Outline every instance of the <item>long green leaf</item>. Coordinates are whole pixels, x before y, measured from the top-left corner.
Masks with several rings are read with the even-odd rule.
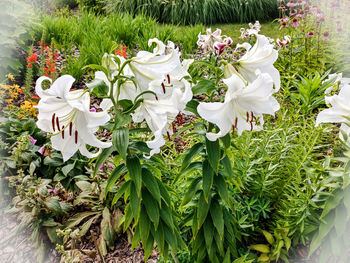
[[[114,146],[119,153],[123,158],[125,160],[126,160],[127,150],[129,142],[129,131],[128,129],[123,127],[124,128],[119,128],[114,131],[112,137],[112,141]]]
[[[210,164],[215,172],[216,173],[217,171],[220,158],[220,147],[219,140],[213,141],[209,141],[207,138],[206,140],[206,150],[208,155],[208,159]]]
[[[214,175],[214,171],[209,163],[207,159],[203,162],[202,174],[203,178],[203,190],[204,198],[208,203],[208,198],[211,188],[213,184]]]
[[[188,150],[186,151],[184,159],[182,163],[181,170],[180,168],[180,173],[189,166],[189,165],[195,156],[202,150],[204,146],[203,143],[197,143]]]
[[[138,157],[134,155],[135,156],[128,156],[126,162],[126,163],[129,173],[131,179],[135,184],[137,193],[140,197],[141,192],[142,182],[141,166],[140,161]]]
[[[149,170],[143,168],[142,171],[142,180],[144,184],[149,191],[158,203],[161,205],[161,196],[159,187],[157,181],[153,175]]]
[[[93,175],[95,176],[101,166],[105,161],[115,150],[114,146],[112,146],[108,148],[104,148],[101,153],[98,157],[96,161],[96,163],[94,169]]]
[[[120,164],[119,166],[114,169],[109,177],[108,176],[107,183],[105,189],[105,199],[108,193],[119,178],[122,174],[122,173],[126,172],[126,168],[124,164]]]

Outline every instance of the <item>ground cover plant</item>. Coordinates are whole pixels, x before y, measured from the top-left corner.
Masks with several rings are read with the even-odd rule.
[[[31,228],[33,242],[38,249],[37,260],[46,263],[45,243],[51,242],[59,253],[61,262],[113,262],[124,259],[117,254],[121,244],[143,254],[141,259],[168,262],[294,262],[300,253],[300,246],[310,245],[310,256],[321,246],[320,262],[346,261],[350,256],[344,252],[348,246],[349,210],[349,156],[348,152],[349,114],[347,107],[349,85],[346,50],[332,50],[332,44],[345,43],[346,22],[326,11],[329,4],[301,1],[280,1],[280,18],[262,26],[258,21],[245,25],[207,29],[201,25],[190,27],[157,24],[154,20],[143,15],[99,14],[84,10],[74,14],[67,9],[41,16],[39,24],[32,25],[28,31],[34,37],[28,48],[23,67],[24,76],[7,75],[0,91],[1,111],[1,188],[8,198],[14,198],[7,212],[17,214],[20,222],[19,229]],[[338,13],[347,12],[346,2],[332,1],[331,5]]]

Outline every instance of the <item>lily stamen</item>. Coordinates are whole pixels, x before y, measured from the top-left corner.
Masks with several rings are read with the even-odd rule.
[[[56,119],[56,124],[59,131],[61,131],[59,122],[59,118],[57,116]]]
[[[247,120],[245,121],[249,122],[249,114],[250,113],[246,112]]]
[[[170,75],[168,73],[167,76],[168,84],[170,84]]]
[[[163,91],[164,95],[166,92],[164,83],[161,83],[161,84]]]
[[[72,122],[70,122],[69,127],[69,135],[72,136]]]
[[[64,139],[64,130],[65,126],[63,124],[62,129],[62,133],[61,131],[62,139]]]
[[[78,132],[76,129],[75,134],[75,144],[77,144],[78,140]]]
[[[53,132],[55,132],[55,112],[52,116],[52,124]]]

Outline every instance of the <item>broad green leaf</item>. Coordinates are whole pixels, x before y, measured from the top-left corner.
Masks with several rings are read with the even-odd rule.
[[[142,183],[141,166],[140,161],[138,157],[134,155],[135,156],[128,156],[126,162],[126,163],[129,173],[131,179],[135,184],[137,193],[140,197],[141,191]]]
[[[170,196],[168,191],[164,184],[159,179],[155,178],[156,182],[157,181],[161,196],[162,196],[162,198],[169,207],[171,203],[171,201]]]
[[[194,145],[184,153],[185,157],[184,157],[180,171],[180,173],[189,166],[194,157],[202,150],[204,146],[203,143],[198,143]]]
[[[266,245],[262,244],[253,244],[255,245],[250,245],[249,248],[260,252],[263,253],[268,253],[270,252],[270,248]]]
[[[134,232],[132,240],[131,249],[132,251],[135,247],[139,246],[140,238],[141,240],[140,235],[140,225],[137,225]]]
[[[321,244],[324,239],[334,226],[335,216],[335,211],[333,210],[324,217],[324,221],[327,223],[321,223],[318,231],[316,235],[312,238],[310,246],[309,255],[309,256],[313,254],[315,251]]]
[[[75,164],[73,162],[72,164],[64,165],[66,166],[62,167],[62,173],[66,176],[68,176],[68,173],[73,169],[74,169]]]
[[[225,148],[229,148],[231,144],[231,137],[230,133],[227,133],[225,136],[220,138],[223,143]]]
[[[242,182],[240,178],[239,177],[234,175],[232,167],[231,162],[228,156],[226,155],[221,161],[222,166],[223,164],[224,171],[227,176],[230,180],[230,181],[234,183],[239,190],[240,190],[241,186],[242,186]]]
[[[213,81],[206,79],[202,79],[194,86],[192,88],[193,95],[197,95],[204,94],[210,95],[211,93],[217,89],[215,84]]]
[[[128,190],[129,190],[130,184],[131,186],[132,181],[128,181],[126,182],[119,188],[112,201],[112,206],[115,205],[122,195]]]
[[[141,206],[141,199],[139,195],[138,195],[136,191],[136,187],[134,183],[132,183],[130,187],[130,204],[133,215],[135,220],[135,224],[137,224],[139,218]]]
[[[161,220],[158,226],[157,231],[156,231],[152,228],[153,231],[152,232],[154,238],[157,243],[157,247],[158,247],[161,253],[164,253],[164,229],[162,221]]]
[[[199,198],[197,208],[197,219],[198,223],[197,224],[197,228],[200,229],[200,228],[204,222],[207,216],[210,206],[210,197],[208,202],[205,200],[203,192],[202,192]]]
[[[186,192],[182,202],[181,205],[182,206],[186,205],[186,204],[192,200],[195,194],[199,188],[200,186],[201,178],[198,177],[198,178],[193,179],[190,186],[188,188],[187,192]]]
[[[213,184],[214,172],[207,159],[205,159],[203,163],[202,171],[203,181],[203,190],[204,198],[208,203],[208,197]]]
[[[93,175],[95,176],[96,175],[98,171],[101,166],[105,161],[115,150],[114,146],[112,146],[108,148],[104,148],[101,153],[97,158],[96,163],[94,169]]]
[[[160,216],[164,222],[168,225],[171,230],[174,231],[174,224],[173,219],[170,208],[164,204],[160,210]]]
[[[275,241],[273,237],[273,235],[268,232],[264,230],[262,230],[263,235],[264,235],[266,240],[267,240],[269,244],[273,245]]]
[[[225,257],[223,263],[231,263],[231,258],[230,249],[227,249]]]
[[[199,116],[197,109],[198,105],[199,105],[199,101],[195,99],[193,99],[187,103],[186,106],[185,110],[193,113],[198,116]]]
[[[220,158],[220,147],[219,140],[213,141],[209,141],[207,138],[206,141],[206,149],[208,156],[208,158],[209,162],[213,169],[216,174],[217,171]]]
[[[210,209],[210,213],[213,221],[213,223],[219,234],[221,240],[223,239],[224,235],[224,223],[222,207],[220,205],[217,200],[212,200]]]
[[[123,158],[125,160],[126,160],[127,150],[129,142],[129,130],[126,128],[119,128],[113,131],[112,140],[114,146],[118,152]]]
[[[144,184],[149,191],[155,199],[159,204],[159,207],[161,204],[161,196],[159,187],[157,181],[153,175],[150,171],[146,169],[142,169],[142,180]]]
[[[164,238],[165,240],[175,252],[177,249],[177,247],[178,245],[176,236],[174,234],[167,225],[163,225],[164,234]]]
[[[218,192],[220,196],[227,206],[230,206],[229,197],[227,186],[224,178],[221,174],[220,172],[216,177],[215,175],[214,183],[217,188]]]
[[[77,214],[72,217],[71,217],[65,222],[64,227],[65,228],[72,228],[77,225],[83,220],[88,217],[96,214],[98,212],[82,212]]]
[[[210,252],[212,245],[213,238],[214,234],[214,227],[211,220],[210,219],[206,219],[203,226],[204,237],[206,245],[207,250],[208,250],[210,254]]]
[[[147,241],[150,231],[151,225],[150,225],[151,223],[149,219],[146,211],[143,205],[140,213],[140,217],[138,225],[140,230],[140,237],[142,242],[144,243]]]
[[[143,202],[147,212],[148,216],[154,224],[156,230],[159,222],[160,213],[159,215],[159,207],[157,202],[152,196],[146,189],[143,189],[142,194]]]
[[[154,240],[152,235],[149,235],[146,243],[143,243],[144,251],[144,259],[146,263],[148,259],[152,252],[154,245]]]
[[[130,203],[126,206],[125,211],[124,220],[124,224],[123,231],[125,232],[129,227],[133,219],[133,213],[131,208]]]
[[[338,206],[338,205],[344,196],[344,191],[342,190],[338,190],[334,192],[332,197],[328,198],[325,204],[325,205],[324,209],[320,218],[322,219],[325,216],[333,209]]]
[[[104,193],[105,199],[110,190],[119,178],[125,171],[126,173],[126,168],[124,164],[120,164],[119,166],[114,169],[109,177],[108,176],[107,183],[105,189],[105,195]]]

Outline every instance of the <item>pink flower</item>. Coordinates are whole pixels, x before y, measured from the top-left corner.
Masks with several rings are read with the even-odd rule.
[[[286,21],[284,21],[281,23],[280,30],[283,28],[289,27],[288,26],[288,25]]]
[[[278,20],[280,22],[288,22],[289,20],[289,18],[287,17],[283,17]]]
[[[102,164],[99,168],[99,169],[101,172],[104,168],[104,164]]]
[[[327,30],[323,32],[322,37],[323,40],[330,40],[330,34],[328,30]]]
[[[297,18],[295,16],[292,20],[291,25],[294,27],[298,27],[300,24]]]
[[[295,9],[291,9],[289,13],[290,16],[293,16],[297,14],[297,10]]]
[[[299,5],[295,3],[294,0],[290,0],[287,4],[287,7],[296,7],[294,6]]]
[[[282,47],[286,47],[290,42],[290,38],[289,36],[285,36],[283,40],[277,39],[276,41],[278,45],[282,48]]]
[[[93,106],[90,110],[90,112],[96,112],[96,110]]]
[[[314,37],[314,33],[311,31],[307,33],[304,37]]]
[[[43,155],[45,150],[45,145],[44,145],[37,151],[42,155]]]
[[[34,144],[37,142],[36,138],[35,140],[32,136],[29,136],[29,139],[33,145]]]
[[[113,166],[112,165],[108,165],[108,168],[113,169]]]
[[[225,43],[215,42],[213,46],[213,49],[216,50],[216,51],[219,57],[222,54],[226,46],[227,48],[227,45]]]

